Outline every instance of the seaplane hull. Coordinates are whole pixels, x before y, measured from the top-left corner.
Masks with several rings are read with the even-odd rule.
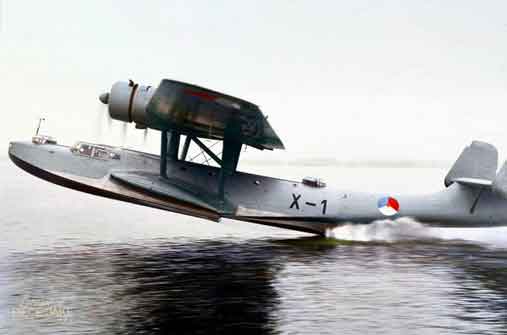
[[[166,177],[160,177],[160,156],[136,151],[87,143],[88,147],[103,148],[107,153],[99,158],[80,152],[79,148],[53,144],[36,144],[29,142],[12,142],[9,147],[9,156],[18,167],[35,176],[65,187],[104,197],[214,221],[227,218],[322,235],[339,224],[370,223],[378,220],[410,217],[433,226],[452,227],[485,227],[502,226],[507,223],[507,201],[491,190],[455,183],[446,189],[432,194],[412,196],[352,192],[326,187],[316,188],[297,181],[280,179],[245,173],[237,171],[226,179],[224,199],[218,195],[220,169],[190,162],[168,160]]]

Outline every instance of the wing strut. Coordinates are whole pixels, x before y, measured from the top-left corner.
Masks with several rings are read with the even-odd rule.
[[[168,158],[171,160],[177,161],[178,160],[178,156],[181,134],[175,131],[172,131],[168,134],[170,134],[169,140],[169,144],[167,149],[168,151]]]
[[[223,206],[225,206],[225,184],[227,176],[231,175],[236,171],[243,143],[241,142],[239,134],[240,126],[238,122],[232,122],[225,130],[225,135],[223,141],[222,157],[220,158],[215,154],[201,141],[197,137],[188,135],[186,137],[180,157],[178,158],[179,147],[181,134],[175,130],[169,132],[165,130],[161,131],[160,173],[161,177],[167,179],[167,168],[168,160],[174,161],[186,159],[191,142],[194,142],[220,166],[218,185],[218,197]]]
[[[180,158],[180,160],[185,160],[188,153],[189,148],[191,143],[191,139],[190,136],[187,135],[183,146],[182,152]]]
[[[190,136],[191,140],[193,141],[207,154],[219,165],[222,166],[223,164],[222,160],[216,155],[202,142],[196,137],[192,136]]]
[[[160,165],[160,174],[162,178],[167,178],[167,146],[168,132],[164,130],[162,131],[161,132],[161,144]]]
[[[178,154],[180,142],[180,138],[181,136],[179,132],[173,131],[169,132],[164,130],[165,131],[161,131],[161,143],[160,166],[160,174],[162,178],[167,178],[167,160],[169,159],[174,161],[178,160]]]
[[[218,192],[220,201],[224,204],[225,200],[225,181],[227,176],[231,175],[235,172],[237,167],[242,146],[242,142],[239,140],[241,131],[240,128],[240,123],[236,120],[232,120],[226,127],[224,133],[222,160],[221,168],[219,176],[219,187]]]
[[[226,176],[231,175],[236,171],[237,166],[242,145],[242,143],[237,141],[225,138],[223,143],[223,147],[222,162],[219,177],[219,189],[218,191],[220,200],[224,202],[225,196],[225,182]]]

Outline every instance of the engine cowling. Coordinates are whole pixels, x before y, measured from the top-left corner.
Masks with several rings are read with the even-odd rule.
[[[135,122],[138,127],[146,127],[147,125],[146,108],[156,89],[154,87],[137,84],[132,81],[126,82],[120,81],[115,83],[114,83],[109,93],[105,93],[100,96],[100,101],[108,105],[108,111],[112,119],[113,119],[125,122]]]

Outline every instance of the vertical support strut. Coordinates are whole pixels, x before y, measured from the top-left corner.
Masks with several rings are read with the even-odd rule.
[[[180,155],[180,160],[185,160],[188,153],[189,147],[191,143],[191,137],[188,135],[187,135],[183,146],[181,156]]]
[[[167,178],[167,153],[168,135],[167,131],[163,130],[162,132],[161,130],[161,142],[160,163],[160,174],[162,178]]]
[[[178,156],[180,141],[181,136],[180,133],[175,131],[171,131],[170,133],[168,149],[167,155],[169,160],[174,160],[174,161],[178,160]]]
[[[228,175],[232,175],[236,170],[238,164],[240,152],[243,144],[239,140],[238,130],[236,127],[232,127],[226,130],[226,136],[224,136],[223,145],[222,157],[222,161],[221,168],[219,176],[219,187],[218,191],[220,200],[223,201],[225,200],[225,180]]]
[[[484,187],[481,187],[479,190],[477,195],[473,202],[473,203],[469,211],[471,213],[469,214],[474,214],[474,212],[476,208],[480,198],[483,193],[484,189]]]
[[[224,134],[222,156],[222,162],[219,177],[219,187],[218,189],[219,197],[223,205],[225,202],[225,180],[227,176],[233,174],[236,170],[242,145],[241,140],[241,132],[238,120],[231,120],[229,122],[224,130]]]

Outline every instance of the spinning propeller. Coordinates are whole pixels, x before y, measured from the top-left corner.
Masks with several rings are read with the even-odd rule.
[[[108,113],[100,112],[107,118],[108,130],[110,131],[113,119],[123,122],[121,132],[122,142],[125,144],[127,136],[127,123],[136,122],[136,129],[143,129],[143,144],[147,142],[148,128],[141,122],[144,118],[145,108],[154,91],[150,86],[142,86],[130,80],[127,82],[118,82],[113,85],[110,92],[106,92],[100,95],[99,99],[103,104],[108,106]]]

